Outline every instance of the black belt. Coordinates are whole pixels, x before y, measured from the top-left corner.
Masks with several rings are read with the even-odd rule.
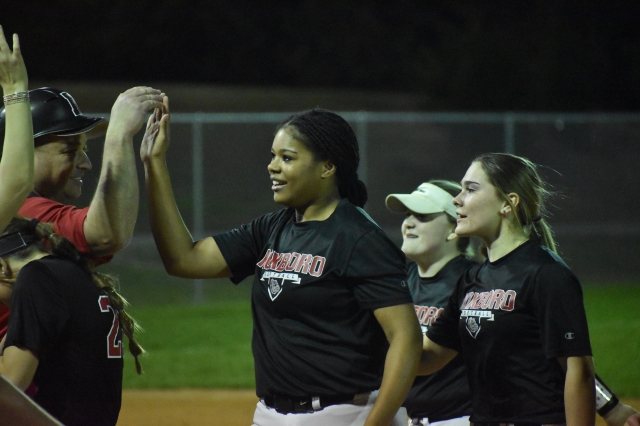
[[[470,422],[471,426],[565,426],[565,423],[557,424],[546,424],[527,422],[506,423],[498,422]]]
[[[355,395],[341,395],[313,397],[302,397],[292,398],[276,395],[268,395],[261,399],[266,406],[274,409],[281,414],[296,413],[310,413],[315,411],[319,411],[326,407],[333,405],[351,402],[354,400]]]

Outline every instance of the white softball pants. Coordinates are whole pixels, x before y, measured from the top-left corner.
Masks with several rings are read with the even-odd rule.
[[[258,401],[253,420],[253,426],[362,426],[369,414],[377,398],[378,391],[374,391],[369,395],[368,400],[364,401],[360,404],[339,404],[329,406],[319,411],[308,413],[294,413],[284,414],[278,413],[275,409],[267,407],[262,401]],[[397,417],[389,426],[402,426],[406,425],[406,420],[401,420]]]

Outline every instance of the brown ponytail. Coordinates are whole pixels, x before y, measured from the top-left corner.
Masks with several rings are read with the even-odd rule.
[[[504,153],[488,153],[479,156],[472,161],[480,163],[490,182],[496,189],[498,196],[510,205],[515,213],[513,225],[519,228],[528,239],[537,239],[552,251],[557,253],[557,248],[551,228],[544,218],[547,214],[545,207],[545,202],[552,193],[547,189],[547,185],[537,171],[537,165],[526,158]],[[519,195],[520,199],[518,206],[514,206],[508,195],[510,193],[515,193]]]
[[[30,220],[17,215],[5,229],[2,235],[21,233],[26,244],[17,250],[7,253],[2,257],[14,257],[18,259],[27,258],[36,250],[52,254],[58,257],[73,261],[90,275],[97,286],[107,294],[111,305],[117,312],[122,329],[129,342],[129,351],[134,356],[137,373],[141,375],[142,371],[138,356],[144,353],[144,349],[135,341],[134,332],[142,330],[135,320],[126,313],[125,308],[130,305],[116,290],[118,283],[116,278],[110,275],[95,271],[92,264],[85,258],[69,240],[62,236],[54,233],[52,224],[40,222],[34,219]],[[34,236],[40,238],[28,238]]]

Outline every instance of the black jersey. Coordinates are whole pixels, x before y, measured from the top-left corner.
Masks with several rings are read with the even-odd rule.
[[[51,256],[26,264],[18,274],[11,300],[11,312],[5,347],[16,346],[30,350],[38,357],[39,363],[33,380],[38,388],[34,400],[65,425],[116,425],[121,403],[123,365],[121,335],[117,314],[110,305],[108,297],[94,283],[91,276],[75,263]]]
[[[388,345],[384,332],[374,316],[374,309],[412,302],[406,282],[405,255],[362,210],[343,199],[330,217],[323,221],[295,222],[295,209],[289,208],[265,215],[241,227],[214,237],[233,275],[232,282],[237,283],[255,273],[252,295],[252,311],[254,323],[252,346],[255,364],[257,394],[260,398],[270,394],[301,396],[352,394],[379,389]]]
[[[442,369],[436,373],[428,376],[417,376],[408,394],[404,404],[410,417],[428,418],[430,423],[471,415],[471,395],[465,370],[463,357],[458,355]],[[443,310],[458,281],[465,271],[476,263],[462,256],[458,256],[447,263],[435,276],[427,278],[420,278],[416,263],[410,263],[408,270],[408,283],[413,298],[415,309],[424,334]]]
[[[473,399],[473,413],[470,420],[478,422],[500,422],[565,423],[563,395],[565,374],[557,361],[556,357],[591,356],[591,351],[581,287],[576,277],[558,256],[532,239],[495,262],[487,261],[479,267],[470,269],[459,282],[441,317],[426,333],[436,343],[463,352]]]

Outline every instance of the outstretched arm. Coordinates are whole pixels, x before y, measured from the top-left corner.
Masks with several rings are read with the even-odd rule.
[[[4,229],[20,208],[28,195],[33,189],[34,171],[34,149],[32,120],[29,101],[5,104],[5,134],[0,163],[0,230]],[[9,46],[0,25],[0,82],[5,96],[28,91],[28,78],[26,68],[22,57],[17,33],[13,35],[13,52]]]
[[[390,344],[386,358],[383,377],[377,399],[365,423],[366,426],[373,425],[388,425],[402,404],[415,378],[419,362],[421,343],[421,334],[414,307],[411,303],[377,309],[373,312],[382,327]]]
[[[120,94],[113,106],[105,140],[102,168],[96,192],[90,205],[84,225],[85,237],[95,256],[110,255],[126,247],[132,236],[138,213],[139,193],[133,146],[133,137],[141,129],[147,114],[157,108],[161,108],[163,94],[158,90],[148,87],[134,87]]]
[[[151,225],[156,245],[166,270],[169,274],[187,278],[215,278],[231,276],[228,266],[214,239],[211,237],[195,242],[185,225],[176,204],[166,163],[166,154],[169,143],[169,111],[168,98],[164,97],[164,115],[159,109],[150,117],[141,148],[141,158],[145,167],[145,174]]]

